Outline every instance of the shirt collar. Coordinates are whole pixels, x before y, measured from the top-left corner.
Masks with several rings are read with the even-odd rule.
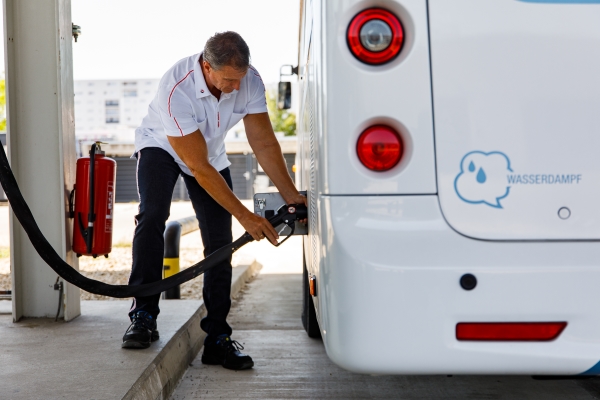
[[[203,54],[201,51],[195,61],[196,66],[194,69],[195,87],[197,99],[212,95],[208,88],[202,72],[202,67],[200,63],[200,58]],[[237,90],[234,90],[230,93],[221,93],[221,98],[225,99],[229,99],[232,95],[238,92]]]
[[[224,93],[222,92],[221,94],[221,98],[225,99],[229,99],[233,94],[237,93],[237,90],[234,89],[232,92],[228,93]]]

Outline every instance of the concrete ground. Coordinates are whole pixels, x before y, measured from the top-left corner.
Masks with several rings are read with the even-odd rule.
[[[162,300],[158,324],[160,339],[145,350],[129,350],[121,348],[122,337],[129,324],[127,313],[131,305],[131,300],[112,301],[82,301],[82,316],[68,323],[44,318],[28,318],[14,324],[9,309],[0,306],[0,399],[154,399],[171,393],[176,383],[200,348],[205,335],[200,329],[199,322],[205,312],[202,300]],[[260,269],[260,265],[256,263],[233,268],[232,294],[239,293],[245,282]]]
[[[97,301],[82,301],[82,316],[69,323],[55,322],[51,319],[28,319],[15,324],[10,315],[0,315],[0,391],[0,398],[13,399],[109,399],[122,398],[183,324],[188,321],[201,305],[201,300],[165,301],[161,302],[162,311],[159,321],[160,340],[147,349],[138,351],[120,349],[121,337],[129,325],[126,315],[132,302],[122,300],[109,302]]]
[[[253,357],[256,366],[251,370],[235,372],[216,366],[206,366],[201,363],[199,355],[190,366],[172,397],[177,400],[200,399],[416,399],[542,399],[546,400],[583,399],[600,399],[600,381],[596,378],[585,380],[534,380],[528,376],[378,376],[360,375],[343,370],[328,359],[322,341],[308,338],[301,325],[301,277],[300,273],[288,274],[261,274],[249,284],[243,294],[234,304],[230,317],[230,322],[234,329],[233,337],[245,346],[245,351]],[[372,339],[381,341],[381,351],[394,344],[393,337],[385,336]]]

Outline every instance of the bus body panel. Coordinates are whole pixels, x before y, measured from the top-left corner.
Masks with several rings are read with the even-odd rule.
[[[323,43],[321,23],[323,18],[322,5],[319,0],[303,0],[301,8],[301,24],[299,54],[299,91],[300,105],[298,123],[298,142],[297,163],[300,167],[297,184],[299,190],[306,190],[308,195],[309,217],[309,233],[307,238],[303,241],[304,255],[308,271],[312,274],[318,274],[322,258],[320,244],[318,210],[318,199],[323,190],[323,186],[326,163],[323,156],[323,150],[326,145],[322,106],[326,100],[324,95],[323,58]]]
[[[438,44],[442,43],[479,61],[468,44],[460,44],[461,20],[457,19],[454,36],[445,41],[444,4],[478,7],[478,2],[503,7],[564,7],[559,5],[525,3],[517,1],[415,0],[303,0],[299,51],[298,188],[309,192],[309,234],[304,241],[304,254],[309,274],[317,276],[317,295],[314,302],[327,354],[340,366],[357,372],[391,374],[574,374],[599,371],[591,368],[600,361],[600,315],[597,311],[600,249],[596,242],[494,241],[469,238],[507,239],[506,232],[526,232],[526,239],[541,238],[538,219],[530,229],[531,220],[503,219],[489,212],[504,212],[505,202],[514,201],[515,187],[497,209],[486,204],[461,204],[470,214],[448,211],[446,206],[458,207],[450,187],[460,172],[461,159],[455,160],[458,150],[487,153],[516,150],[508,155],[514,170],[534,161],[514,158],[523,154],[539,155],[537,149],[555,149],[543,140],[539,128],[520,131],[508,148],[492,147],[496,143],[508,143],[481,132],[480,109],[499,119],[481,97],[470,98],[491,81],[485,74],[474,83],[459,70],[444,71],[444,64],[456,59]],[[378,68],[363,66],[351,56],[344,41],[346,27],[356,12],[369,7],[385,7],[398,15],[407,29],[408,51],[389,64]],[[409,163],[386,175],[371,174],[358,163],[354,149],[359,132],[369,122],[390,122],[415,138]],[[457,322],[567,321],[567,329],[554,341],[541,343],[459,342],[454,335]],[[588,106],[575,99],[583,108],[576,110],[569,102],[571,120],[551,118],[561,126],[576,128],[575,142],[584,143],[586,160],[595,139],[580,133],[591,121]],[[577,197],[569,191],[564,204],[573,208],[571,217],[564,220],[564,236],[583,220]],[[479,281],[474,291],[464,291],[458,281],[464,273],[473,273]],[[432,86],[424,78],[431,74],[427,36],[430,28],[437,44],[431,60],[434,66]],[[530,211],[533,215],[562,197],[538,198],[538,207]],[[501,103],[508,121],[524,117],[507,104]],[[597,219],[589,212],[587,225],[577,232],[590,232]],[[542,111],[521,99],[510,98],[526,110]],[[438,27],[428,26],[427,5],[439,8],[428,10]],[[593,107],[599,92],[584,91]],[[533,86],[548,98],[548,90],[538,82]],[[541,36],[543,54],[553,45]],[[558,238],[554,219],[546,230]],[[517,92],[521,88],[510,80],[506,88]],[[539,136],[532,144],[524,134],[531,132]],[[463,95],[471,97],[453,105],[452,99]],[[570,186],[589,196],[586,186]],[[536,158],[547,164],[550,152]],[[455,122],[468,117],[473,126]],[[522,73],[510,68],[496,73]],[[584,171],[586,183],[595,177]],[[572,152],[572,144],[560,145]],[[572,165],[561,159],[556,165]],[[507,26],[521,21],[507,20]],[[563,80],[557,87],[566,90]],[[434,149],[433,120],[436,126]]]
[[[600,246],[587,242],[534,243],[477,241],[458,234],[449,227],[441,214],[437,196],[323,196],[320,207],[325,264],[319,276],[320,327],[329,357],[342,367],[356,372],[390,374],[579,374],[594,366],[600,359],[600,313],[598,309],[600,294],[597,289],[600,273],[597,262],[600,257]],[[479,342],[457,341],[455,331],[457,322],[500,322],[534,322],[565,321],[569,324],[556,340],[548,342]],[[475,274],[478,284],[469,292],[461,288],[459,280],[464,273]]]
[[[566,1],[562,4],[534,3],[511,0],[430,0],[429,5],[437,167],[441,206],[448,223],[459,232],[474,238],[508,240],[600,239],[600,122],[600,4],[576,4]]]

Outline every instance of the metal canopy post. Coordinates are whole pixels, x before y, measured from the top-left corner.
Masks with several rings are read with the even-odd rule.
[[[9,160],[22,192],[43,233],[58,253],[71,265],[78,269],[78,262],[71,249],[71,223],[68,219],[68,193],[73,187],[75,171],[74,98],[73,86],[71,0],[4,0],[4,13],[6,69],[7,121]],[[10,220],[13,309],[13,318],[15,322],[24,317],[52,317],[56,315],[60,292],[54,288],[58,276],[42,260],[35,251],[16,218],[11,214]],[[80,314],[79,289],[65,282],[60,314],[66,320],[71,320]]]

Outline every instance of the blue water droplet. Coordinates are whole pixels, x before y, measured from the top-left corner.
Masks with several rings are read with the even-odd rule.
[[[480,168],[477,174],[476,178],[478,183],[482,184],[485,183],[485,182],[487,178],[483,168]]]
[[[475,166],[473,162],[474,161],[471,161],[468,167],[468,168],[470,172],[474,172],[475,170]]]

